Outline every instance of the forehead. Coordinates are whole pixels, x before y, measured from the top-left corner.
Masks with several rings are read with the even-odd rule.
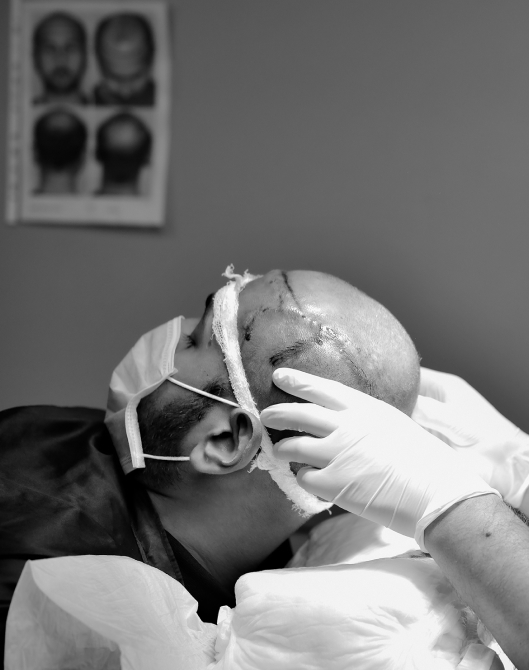
[[[263,315],[270,316],[269,312],[277,312],[287,319],[303,322],[306,329],[312,330],[319,327],[328,321],[327,309],[329,300],[329,294],[320,295],[318,282],[313,279],[309,273],[296,271],[288,272],[281,270],[274,270],[248,284],[240,294],[239,315],[238,326],[244,328]]]
[[[136,51],[145,48],[147,44],[147,40],[146,27],[142,25],[139,21],[132,18],[119,18],[104,27],[101,36],[102,43],[105,48],[127,53]]]
[[[288,361],[296,361],[296,366],[302,369],[304,365],[323,355],[327,361],[338,360],[350,342],[342,330],[327,313],[330,297],[327,291],[322,294],[319,277],[306,272],[274,270],[247,285],[240,295],[238,319],[239,338],[244,361],[266,361],[274,368]]]
[[[258,357],[273,358],[276,352],[291,348],[297,343],[311,341],[317,338],[320,325],[319,321],[311,318],[305,312],[304,305],[300,303],[289,274],[280,270],[274,270],[247,285],[240,295],[239,302],[238,327],[241,347],[247,351],[254,351]]]
[[[272,270],[261,277],[249,283],[240,294],[239,299],[239,316],[246,317],[253,312],[280,309],[284,306],[285,301],[292,297],[292,291],[289,280],[288,273],[281,270]]]
[[[253,349],[257,343],[259,350],[259,358],[266,354],[269,347],[270,340],[276,338],[272,336],[273,323],[277,323],[277,328],[279,332],[281,305],[284,300],[283,296],[288,290],[286,286],[287,279],[286,274],[280,271],[273,271],[250,282],[239,294],[237,321],[239,341],[241,352]],[[206,322],[213,319],[213,294],[208,297],[203,318]],[[214,337],[216,348],[223,357],[215,337]],[[264,323],[263,318],[266,317],[266,328],[263,328]]]
[[[323,281],[321,273],[306,271],[293,271],[273,270],[247,285],[240,295],[240,311],[243,316],[256,310],[265,311],[271,309],[276,309],[299,317],[318,324],[327,322],[331,311],[331,303],[336,302],[336,289],[330,290]]]
[[[81,39],[78,28],[74,23],[64,18],[57,18],[49,21],[43,28],[41,36],[43,42],[58,44],[58,43],[73,42],[79,42]]]

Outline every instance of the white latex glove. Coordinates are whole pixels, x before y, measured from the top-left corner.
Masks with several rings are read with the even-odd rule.
[[[302,468],[297,475],[297,481],[304,489],[353,513],[414,538],[424,551],[424,530],[431,522],[457,502],[479,495],[494,493],[499,495],[458,457],[455,452],[394,407],[342,384],[288,368],[279,368],[272,374],[275,384],[288,393],[317,404],[289,403],[270,406],[261,413],[261,419],[266,426],[281,430],[295,430],[317,436],[302,436],[285,439],[274,445],[277,457],[287,461],[307,464],[314,467]]]
[[[529,484],[529,437],[504,417],[482,396],[466,382],[459,377],[421,367],[420,396],[412,416],[415,421],[453,448],[488,483],[500,492],[506,501],[515,507],[523,509],[522,501]],[[529,515],[529,506],[525,500],[525,513]]]

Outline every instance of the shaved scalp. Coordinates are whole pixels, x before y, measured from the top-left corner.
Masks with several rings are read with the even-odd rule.
[[[276,367],[290,367],[335,380],[389,403],[407,414],[411,414],[418,395],[420,366],[418,354],[410,337],[395,317],[379,303],[345,281],[324,273],[309,271],[295,271],[287,272],[276,270],[249,284],[240,295],[239,325],[242,359],[255,400],[260,410],[273,403],[299,399],[288,396],[273,385],[271,374]]]

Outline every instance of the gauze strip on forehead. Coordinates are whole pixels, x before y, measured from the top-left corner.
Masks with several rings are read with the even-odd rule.
[[[257,278],[246,271],[243,275],[235,274],[233,265],[230,265],[223,274],[229,281],[226,286],[217,291],[214,297],[213,331],[223,353],[233,391],[239,406],[259,418],[259,412],[252,396],[242,361],[237,324],[239,301],[239,294],[249,283]],[[330,508],[332,504],[320,500],[300,487],[287,462],[279,460],[274,456],[272,442],[264,425],[260,453],[254,462],[254,467],[268,471],[273,480],[301,514],[315,514]]]

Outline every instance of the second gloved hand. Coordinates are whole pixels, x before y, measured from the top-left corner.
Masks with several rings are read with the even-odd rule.
[[[529,437],[503,416],[482,396],[464,380],[454,375],[421,368],[421,380],[420,393],[412,418],[424,428],[447,443],[486,481],[501,493],[505,501],[529,514],[529,499],[524,498],[529,486]]]
[[[497,493],[460,459],[452,449],[424,430],[407,416],[392,406],[339,383],[284,367],[275,371],[273,377],[275,384],[284,391],[315,404],[289,403],[270,406],[262,412],[261,419],[266,426],[280,430],[294,430],[311,434],[282,440],[275,447],[277,457],[291,462],[304,463],[313,467],[301,469],[297,475],[298,483],[309,492],[328,500],[351,512],[416,539],[424,551],[424,529],[434,520],[457,502],[479,495]]]

